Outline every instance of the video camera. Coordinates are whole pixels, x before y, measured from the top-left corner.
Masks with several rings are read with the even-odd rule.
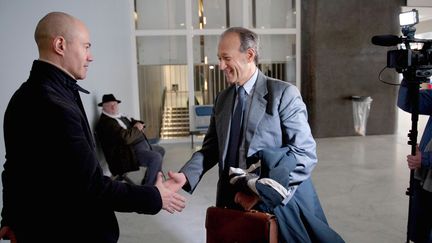
[[[373,36],[371,40],[373,44],[381,46],[394,46],[398,45],[398,50],[391,50],[387,52],[387,67],[396,69],[397,73],[415,72],[415,77],[421,82],[426,82],[432,74],[432,47],[431,49],[432,40],[418,39],[414,37],[416,29],[414,26],[419,22],[418,10],[414,9],[411,11],[400,13],[399,20],[403,36],[399,37],[395,35],[381,35]]]

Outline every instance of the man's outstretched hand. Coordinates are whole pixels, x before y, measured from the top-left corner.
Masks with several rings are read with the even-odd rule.
[[[170,189],[166,184],[166,182],[163,182],[163,176],[161,172],[159,172],[155,185],[158,189],[160,193],[162,200],[162,208],[172,214],[176,212],[180,212],[184,209],[186,200],[183,196],[179,194],[175,191]]]
[[[169,171],[168,174],[168,178],[164,183],[167,188],[174,192],[178,192],[186,183],[187,181],[186,176],[182,173]]]

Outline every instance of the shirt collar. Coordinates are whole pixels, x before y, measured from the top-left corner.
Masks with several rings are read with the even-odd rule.
[[[38,59],[38,61],[43,63],[47,63],[55,67],[60,70],[67,75],[67,78],[63,78],[62,81],[69,87],[75,90],[82,92],[86,94],[90,94],[91,93],[77,84],[77,80],[71,74],[61,67],[50,61],[43,59]]]
[[[119,113],[115,115],[110,114],[106,112],[103,110],[102,109],[102,113],[109,117],[113,118],[114,119],[120,118],[123,116],[121,115],[123,114]]]
[[[257,67],[254,73],[248,81],[243,84],[243,87],[248,95],[250,95],[251,91],[253,87],[256,82],[258,74],[258,69]],[[239,86],[236,85],[236,88],[237,90]]]

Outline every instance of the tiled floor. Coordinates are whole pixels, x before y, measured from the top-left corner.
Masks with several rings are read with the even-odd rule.
[[[384,135],[380,136],[329,138],[317,139],[317,150],[319,161],[312,175],[313,180],[330,225],[349,243],[385,243],[406,242],[406,227],[408,211],[408,198],[405,194],[409,181],[409,171],[406,165],[406,156],[410,151],[406,137],[399,135]],[[131,213],[117,213],[121,232],[120,243],[135,243],[139,242],[164,243],[205,243],[205,211],[207,207],[214,204],[217,175],[217,169],[214,168],[205,175],[194,194],[181,193],[187,197],[187,208],[180,214],[171,215],[164,211],[154,216]],[[167,151],[164,164],[164,170],[178,170],[194,151],[188,143],[162,143]]]

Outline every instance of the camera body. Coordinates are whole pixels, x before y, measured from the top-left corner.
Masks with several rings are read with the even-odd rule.
[[[384,46],[392,46],[399,45],[397,50],[391,50],[387,52],[387,68],[394,68],[399,73],[403,73],[404,75],[407,73],[414,73],[416,78],[418,78],[420,82],[425,82],[432,74],[432,47],[431,49],[432,40],[417,39],[414,37],[416,29],[415,29],[414,25],[418,23],[419,19],[417,10],[413,9],[412,11],[404,12],[399,15],[399,18],[401,29],[403,36],[400,37],[392,35],[373,36],[372,41],[373,44]],[[411,48],[415,46],[415,50]]]
[[[402,73],[408,68],[412,68],[416,69],[416,77],[430,77],[432,73],[432,49],[423,49],[419,50],[405,49],[399,50],[391,50],[387,52],[387,67],[396,69],[397,72]]]

